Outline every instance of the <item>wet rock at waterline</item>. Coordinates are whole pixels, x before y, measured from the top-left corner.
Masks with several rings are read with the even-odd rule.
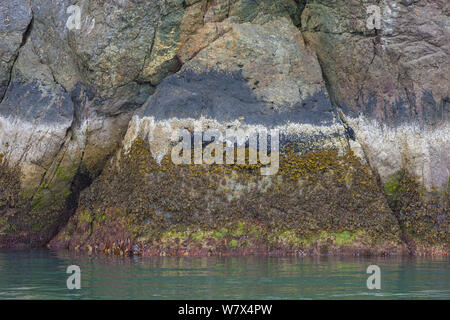
[[[86,1],[82,2],[37,0],[17,0],[0,5],[0,70],[0,151],[2,158],[0,173],[0,246],[37,245],[51,245],[123,253],[125,249],[146,254],[201,254],[270,252],[339,253],[445,253],[448,242],[448,115],[448,5],[443,1],[361,1],[221,1]],[[261,175],[261,165],[175,166],[171,161],[171,149],[177,141],[171,138],[181,130],[241,130],[245,133],[276,129],[280,134],[279,170],[272,176]],[[367,28],[368,5],[380,6],[380,30]]]

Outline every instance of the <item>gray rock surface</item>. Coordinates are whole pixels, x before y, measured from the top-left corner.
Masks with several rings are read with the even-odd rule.
[[[19,50],[26,37],[26,32],[30,25],[32,18],[31,8],[28,1],[22,0],[3,1],[0,7],[0,101],[1,101],[10,82],[11,69],[18,55]]]
[[[169,135],[182,126],[191,126],[200,119],[207,119],[202,125],[225,128],[231,124],[237,127],[279,128],[286,139],[305,142],[303,151],[337,149],[341,154],[351,149],[379,175],[384,185],[400,170],[407,170],[429,190],[435,187],[445,192],[448,187],[450,164],[448,119],[450,104],[449,93],[450,7],[446,0],[395,1],[260,0],[79,0],[7,0],[0,3],[0,152],[11,165],[20,169],[21,198],[25,203],[21,210],[9,211],[6,226],[0,225],[0,244],[2,235],[25,242],[46,242],[67,219],[76,206],[79,192],[101,173],[108,161],[138,138],[146,138],[156,155],[164,154]],[[367,30],[368,5],[378,5],[381,10],[381,29]],[[76,6],[80,11],[79,29],[69,23],[74,16],[71,6]],[[33,219],[41,223],[31,232],[30,224]],[[0,208],[0,215],[6,216],[4,208]]]
[[[398,170],[405,168],[422,180],[429,190],[433,186],[446,189],[450,170],[448,152],[440,152],[449,148],[448,126],[450,82],[449,55],[450,51],[449,5],[447,1],[358,1],[308,1],[302,15],[302,32],[307,42],[317,54],[334,104],[342,109],[346,115],[344,120],[352,127],[356,134],[356,139],[364,151],[367,158],[385,182]],[[368,15],[366,10],[369,5],[379,5],[381,17],[381,30],[368,30],[366,24]]]

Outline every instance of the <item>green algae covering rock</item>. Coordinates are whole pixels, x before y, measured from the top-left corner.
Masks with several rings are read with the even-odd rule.
[[[129,253],[134,246],[139,254],[150,255],[267,254],[316,254],[321,253],[388,254],[401,250],[400,228],[391,211],[372,171],[350,152],[341,156],[334,150],[313,151],[302,155],[296,154],[294,144],[286,147],[280,157],[280,172],[273,176],[261,176],[258,165],[173,165],[169,157],[165,157],[159,165],[154,159],[149,147],[142,140],[136,140],[128,153],[123,152],[117,161],[111,162],[101,176],[82,195],[77,213],[63,230],[50,244],[54,247],[85,248],[90,247],[107,252],[109,248],[121,245],[122,254]]]

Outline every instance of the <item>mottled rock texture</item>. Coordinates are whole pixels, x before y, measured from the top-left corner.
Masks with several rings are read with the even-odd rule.
[[[140,252],[144,254],[201,254],[275,252],[316,254],[323,253],[444,253],[448,251],[449,113],[449,82],[450,8],[447,1],[339,0],[61,0],[11,0],[0,3],[0,246],[45,245],[52,239],[51,246],[96,249],[109,253]],[[253,166],[175,166],[168,161],[174,133],[181,129],[279,129],[281,136],[280,170],[276,176],[264,177]],[[368,5],[377,5],[381,10],[381,29],[369,30],[366,25]],[[73,6],[79,9],[79,29],[67,22],[77,18]],[[190,253],[185,248],[197,248]]]
[[[355,130],[357,139],[365,151],[367,158],[385,181],[393,174],[403,167],[422,179],[428,190],[434,185],[439,188],[447,187],[449,174],[449,132],[448,127],[450,78],[449,52],[450,48],[449,7],[448,1],[324,1],[308,1],[302,15],[302,32],[307,42],[317,54],[334,104],[345,111],[347,123]],[[381,10],[381,29],[368,31],[365,24],[366,9],[369,4],[377,4]]]
[[[26,1],[16,0],[2,2],[0,9],[0,34],[1,38],[0,43],[0,97],[2,99],[10,82],[11,76],[11,69],[18,56],[19,49],[26,39],[26,33],[31,22],[32,18],[32,14],[30,6]]]

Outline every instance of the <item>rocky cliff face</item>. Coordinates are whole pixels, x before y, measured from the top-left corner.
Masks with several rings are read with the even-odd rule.
[[[318,55],[333,103],[345,112],[344,120],[355,130],[356,139],[363,149],[369,161],[385,181],[400,168],[405,168],[422,181],[429,190],[433,186],[440,188],[448,185],[448,162],[449,66],[448,62],[449,46],[449,4],[445,1],[333,1],[310,1],[302,13],[302,30],[307,41]],[[378,5],[382,16],[380,30],[367,31],[364,21],[367,7],[371,4]]]
[[[447,252],[449,240],[448,192],[449,170],[449,92],[450,8],[447,1],[420,1],[224,0],[121,0],[83,1],[13,0],[0,3],[0,246],[41,245],[102,250],[107,253],[188,254],[299,252],[307,254],[353,252]],[[277,129],[280,134],[280,167],[276,175],[262,176],[259,165],[174,165],[170,160],[174,134],[180,129],[195,131],[240,129],[243,133]],[[375,24],[380,16],[378,28],[369,28],[366,21],[375,13]]]

